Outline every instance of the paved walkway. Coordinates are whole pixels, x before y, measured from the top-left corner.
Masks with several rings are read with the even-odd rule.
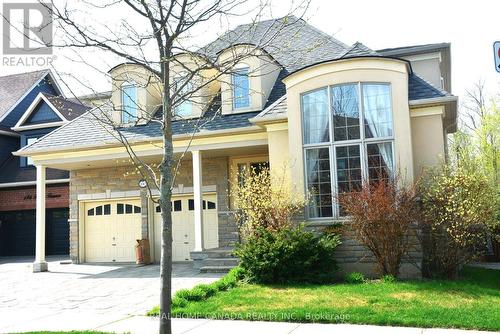
[[[60,263],[61,258],[49,258],[49,272],[32,274],[32,258],[0,258],[0,333],[19,331],[47,329],[78,329],[93,328],[132,316],[142,315],[153,306],[159,304],[159,265],[142,266],[117,264],[95,265],[88,264],[78,265]],[[173,290],[192,287],[200,283],[207,283],[217,280],[222,274],[200,274],[192,268],[191,264],[173,264]]]

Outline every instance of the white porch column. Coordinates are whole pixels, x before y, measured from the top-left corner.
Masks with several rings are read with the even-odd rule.
[[[33,264],[33,272],[40,272],[47,271],[47,263],[45,260],[45,222],[46,180],[46,166],[37,165],[36,168],[36,240],[35,261]]]
[[[194,251],[201,251],[204,249],[203,240],[203,221],[202,198],[202,153],[199,151],[192,151],[193,175],[193,182],[194,204],[194,222],[195,244]]]

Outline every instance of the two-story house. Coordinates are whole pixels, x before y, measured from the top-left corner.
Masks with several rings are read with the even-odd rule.
[[[231,182],[251,167],[269,166],[272,172],[286,171],[289,180],[300,195],[311,197],[302,219],[312,228],[321,228],[346,219],[335,198],[338,193],[354,190],[360,183],[384,173],[391,174],[400,171],[410,180],[414,180],[426,166],[437,165],[446,155],[446,135],[455,131],[457,98],[450,93],[450,48],[448,44],[407,47],[374,51],[360,43],[349,46],[292,16],[284,29],[274,20],[239,26],[202,49],[206,56],[215,61],[224,61],[258,45],[268,36],[274,36],[272,42],[242,59],[229,74],[224,73],[204,87],[205,93],[177,107],[181,117],[173,121],[173,152],[178,156],[187,151],[174,185],[172,201],[173,233],[173,261],[182,261],[203,258],[206,250],[231,247],[238,239],[238,228],[231,214]],[[85,114],[15,154],[29,157],[37,164],[39,192],[44,192],[47,167],[70,171],[70,254],[73,262],[133,262],[136,239],[149,239],[153,261],[160,261],[161,216],[149,193],[139,185],[140,177],[130,164],[126,150],[112,131],[120,131],[141,159],[159,162],[162,154],[162,134],[158,122],[143,122],[116,130],[96,120],[95,115],[104,112],[117,122],[128,123],[141,109],[152,113],[161,103],[161,90],[153,74],[138,65],[122,64],[109,70],[113,81],[110,95],[111,108]],[[373,263],[366,251],[352,240],[346,240],[337,251],[339,264],[345,270],[373,271]],[[186,67],[202,61],[180,53],[177,60]],[[41,249],[35,263],[35,270],[46,269]],[[417,271],[408,264],[402,267],[403,275],[415,275]],[[228,43],[232,36],[239,36],[234,42]],[[173,75],[183,75],[173,67]],[[42,210],[45,202],[37,203]]]
[[[60,126],[69,122],[88,109],[80,104],[67,101],[50,70],[34,71],[0,77],[0,256],[8,256],[35,255],[35,220],[36,192],[35,185],[36,177],[33,162],[30,158],[16,156],[12,153],[42,137]],[[69,171],[48,168],[47,173],[46,209],[45,213],[46,229],[45,247],[47,254],[69,254],[69,226],[67,222],[69,211]]]

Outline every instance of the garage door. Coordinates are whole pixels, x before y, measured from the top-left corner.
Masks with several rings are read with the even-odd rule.
[[[136,240],[141,238],[141,213],[140,200],[120,200],[122,201],[99,202],[85,203],[85,260],[88,262],[135,262],[135,250]]]
[[[35,210],[26,210],[24,211],[13,211],[0,213],[0,256],[31,256],[35,254],[36,227],[35,216]],[[46,209],[45,243],[47,255],[69,255],[69,232],[68,213],[70,211],[66,208],[60,208],[56,209]]]
[[[173,261],[185,261],[190,260],[190,253],[194,248],[194,199],[192,195],[189,196],[178,196],[172,197],[172,215],[173,225],[172,229],[173,237],[172,251]],[[216,194],[203,194],[204,236],[204,244],[206,249],[214,248],[218,248],[218,228],[217,209]],[[161,252],[161,227],[162,223],[160,207],[156,204],[154,217],[155,251],[155,257],[157,262],[159,261]]]

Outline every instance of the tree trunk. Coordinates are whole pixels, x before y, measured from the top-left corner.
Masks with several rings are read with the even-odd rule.
[[[160,317],[159,334],[172,334],[171,323],[171,293],[172,287],[171,283],[172,265],[172,227],[171,204],[173,156],[171,116],[171,111],[169,93],[169,75],[168,66],[162,65],[165,67],[163,71],[163,102],[162,100],[164,125],[163,134],[164,156],[160,166],[161,181],[160,188],[160,198],[159,203],[161,208],[162,224],[162,239],[161,262],[160,277],[161,281],[160,296]]]

